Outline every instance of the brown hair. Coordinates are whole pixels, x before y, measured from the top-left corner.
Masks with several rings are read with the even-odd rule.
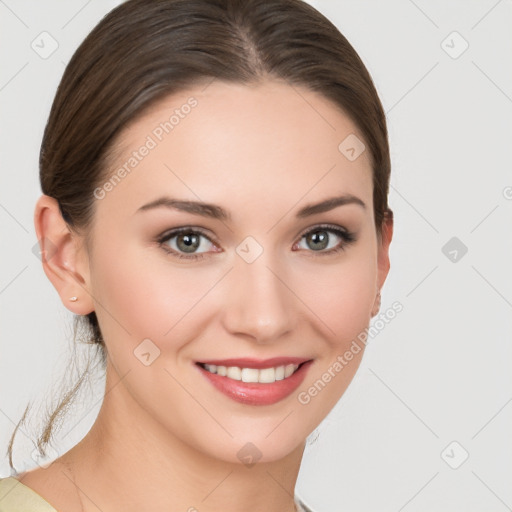
[[[63,217],[71,229],[83,235],[87,246],[95,205],[94,189],[105,182],[109,172],[109,157],[113,154],[116,136],[147,109],[165,96],[213,79],[248,84],[275,78],[320,93],[344,111],[360,129],[370,153],[373,171],[373,196],[376,232],[381,236],[381,227],[386,215],[393,215],[387,204],[390,170],[390,162],[385,114],[370,75],[352,46],[333,24],[314,8],[301,0],[128,0],[106,15],[79,46],[66,68],[58,88],[44,133],[40,155],[40,180],[43,193],[56,199]],[[37,444],[41,452],[51,438],[54,420],[65,410],[82,380],[82,376],[50,415]],[[75,330],[84,321],[92,344],[99,348],[105,365],[105,347],[96,315],[92,313],[76,317]],[[8,447],[9,461],[12,469],[12,446],[15,434],[26,415],[26,411],[13,433]]]

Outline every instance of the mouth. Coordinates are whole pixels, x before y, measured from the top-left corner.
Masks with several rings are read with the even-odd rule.
[[[267,384],[286,379],[295,373],[306,361],[299,364],[290,363],[283,365],[270,366],[263,368],[258,368],[247,366],[224,365],[203,363],[196,363],[202,368],[211,373],[234,380],[246,383],[260,383]]]
[[[268,405],[278,402],[291,394],[304,380],[307,370],[312,363],[312,359],[286,357],[260,361],[252,359],[246,359],[212,360],[194,363],[200,371],[215,388],[235,401],[251,405]]]

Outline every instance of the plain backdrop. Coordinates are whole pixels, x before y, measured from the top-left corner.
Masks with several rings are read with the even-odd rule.
[[[314,434],[315,442],[308,443],[295,492],[316,512],[406,511],[499,512],[512,509],[512,343],[512,221],[512,2],[491,0],[359,0],[310,2],[334,22],[359,53],[371,73],[387,113],[393,166],[389,199],[395,215],[395,230],[391,250],[391,271],[383,291],[382,312],[399,300],[404,309],[370,340],[358,373],[339,403]],[[47,279],[33,250],[36,240],[33,222],[34,205],[39,195],[38,156],[42,133],[59,80],[74,50],[103,15],[120,2],[111,0],[25,1],[4,0],[0,2],[0,223],[1,227],[0,304],[0,477],[11,474],[5,452],[10,435],[29,401],[36,405],[29,424],[16,438],[14,463],[19,471],[35,466],[33,439],[42,416],[37,412],[52,396],[60,396],[61,379],[68,365],[72,317]],[[59,433],[58,454],[68,450],[87,433],[101,405],[102,379],[90,383],[78,405],[70,411]],[[42,55],[33,48],[42,36],[48,38],[45,47],[52,55]]]

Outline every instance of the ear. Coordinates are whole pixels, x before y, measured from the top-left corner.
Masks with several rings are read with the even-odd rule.
[[[34,218],[35,231],[39,242],[41,259],[45,273],[57,291],[65,307],[76,314],[85,315],[95,310],[90,292],[89,265],[86,249],[81,238],[73,231],[68,226],[61,214],[57,200],[47,195],[42,195],[36,203]],[[79,299],[73,302],[68,299],[75,296]]]
[[[378,312],[380,308],[380,290],[382,289],[390,268],[389,253],[389,248],[393,234],[393,213],[391,209],[388,209],[385,213],[382,225],[382,230],[381,235],[378,239],[378,255],[377,260],[378,268],[377,283],[376,298],[372,309],[371,316],[374,317]]]

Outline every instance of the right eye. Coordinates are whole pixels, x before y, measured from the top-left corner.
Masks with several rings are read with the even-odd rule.
[[[209,244],[216,247],[207,235],[200,230],[189,227],[182,227],[167,232],[157,239],[159,244],[170,256],[180,259],[184,258],[186,259],[197,260],[203,258],[208,249]],[[194,252],[199,249],[205,249],[204,252]],[[212,252],[219,252],[218,249]],[[172,244],[168,244],[169,240]]]

